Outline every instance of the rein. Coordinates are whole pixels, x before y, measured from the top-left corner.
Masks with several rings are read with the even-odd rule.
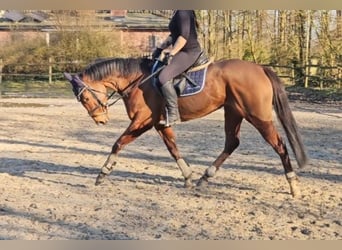
[[[111,103],[107,105],[109,107],[113,105],[121,99],[125,97],[136,87],[141,85],[153,77],[161,71],[165,66],[163,66],[139,82],[139,78],[140,79],[144,76],[141,76],[136,79],[128,84],[121,92],[119,97],[117,98]],[[115,91],[110,95],[108,96],[108,100],[113,97],[114,94],[118,92],[119,91]]]

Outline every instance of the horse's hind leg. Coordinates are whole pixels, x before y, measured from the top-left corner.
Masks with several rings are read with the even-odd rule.
[[[272,121],[261,121],[257,119],[251,119],[251,123],[256,127],[263,137],[273,148],[280,157],[284,168],[286,177],[289,184],[292,196],[295,197],[300,195],[298,184],[298,178],[292,168],[288,152],[285,143],[279,134]]]
[[[189,165],[180,155],[179,151],[175,142],[175,135],[172,128],[170,127],[164,127],[156,126],[155,128],[163,140],[166,146],[172,157],[176,160],[177,164],[180,169],[185,180],[184,187],[188,188],[192,187],[192,181],[191,179],[192,171]]]
[[[229,107],[225,107],[225,146],[223,151],[217,158],[210,167],[206,169],[203,175],[197,183],[197,186],[205,186],[208,182],[209,177],[213,177],[223,163],[233,152],[239,145],[240,141],[239,137],[240,135],[240,131],[241,123],[243,118],[233,109]]]

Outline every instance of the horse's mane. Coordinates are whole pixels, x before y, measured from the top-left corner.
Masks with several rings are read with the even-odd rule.
[[[93,62],[86,67],[80,75],[89,77],[92,80],[99,81],[106,77],[114,74],[119,76],[126,77],[132,74],[141,73],[145,73],[148,71],[150,72],[152,60],[144,57],[142,58],[112,58],[98,59]]]

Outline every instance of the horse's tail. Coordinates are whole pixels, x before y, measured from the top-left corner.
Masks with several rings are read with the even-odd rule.
[[[269,68],[264,66],[264,71],[270,80],[272,84],[273,90],[273,103],[276,114],[282,125],[285,131],[291,147],[294,153],[297,162],[299,167],[301,168],[305,166],[308,160],[306,154],[302,140],[300,135],[298,131],[297,125],[292,113],[288,102],[288,98],[283,85],[280,79],[276,74],[276,73]]]

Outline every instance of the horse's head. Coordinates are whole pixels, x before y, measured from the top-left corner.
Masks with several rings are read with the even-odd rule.
[[[92,117],[96,124],[105,124],[109,121],[108,112],[108,107],[107,100],[108,102],[106,86],[95,82],[87,82],[82,79],[77,75],[72,76],[72,75],[68,73],[64,73],[65,78],[71,83],[73,91],[78,101],[80,101],[85,108],[88,112],[88,114]]]
[[[103,59],[97,60],[89,65],[79,74],[73,76],[67,73],[63,73],[67,80],[71,83],[74,93],[77,98],[87,110],[89,114],[97,124],[104,124],[108,122],[108,105],[107,101],[117,92],[122,96],[134,86],[140,79],[143,74],[150,74],[153,63],[152,60],[144,58],[111,58],[107,59]],[[111,88],[113,92],[108,98],[106,87]]]

